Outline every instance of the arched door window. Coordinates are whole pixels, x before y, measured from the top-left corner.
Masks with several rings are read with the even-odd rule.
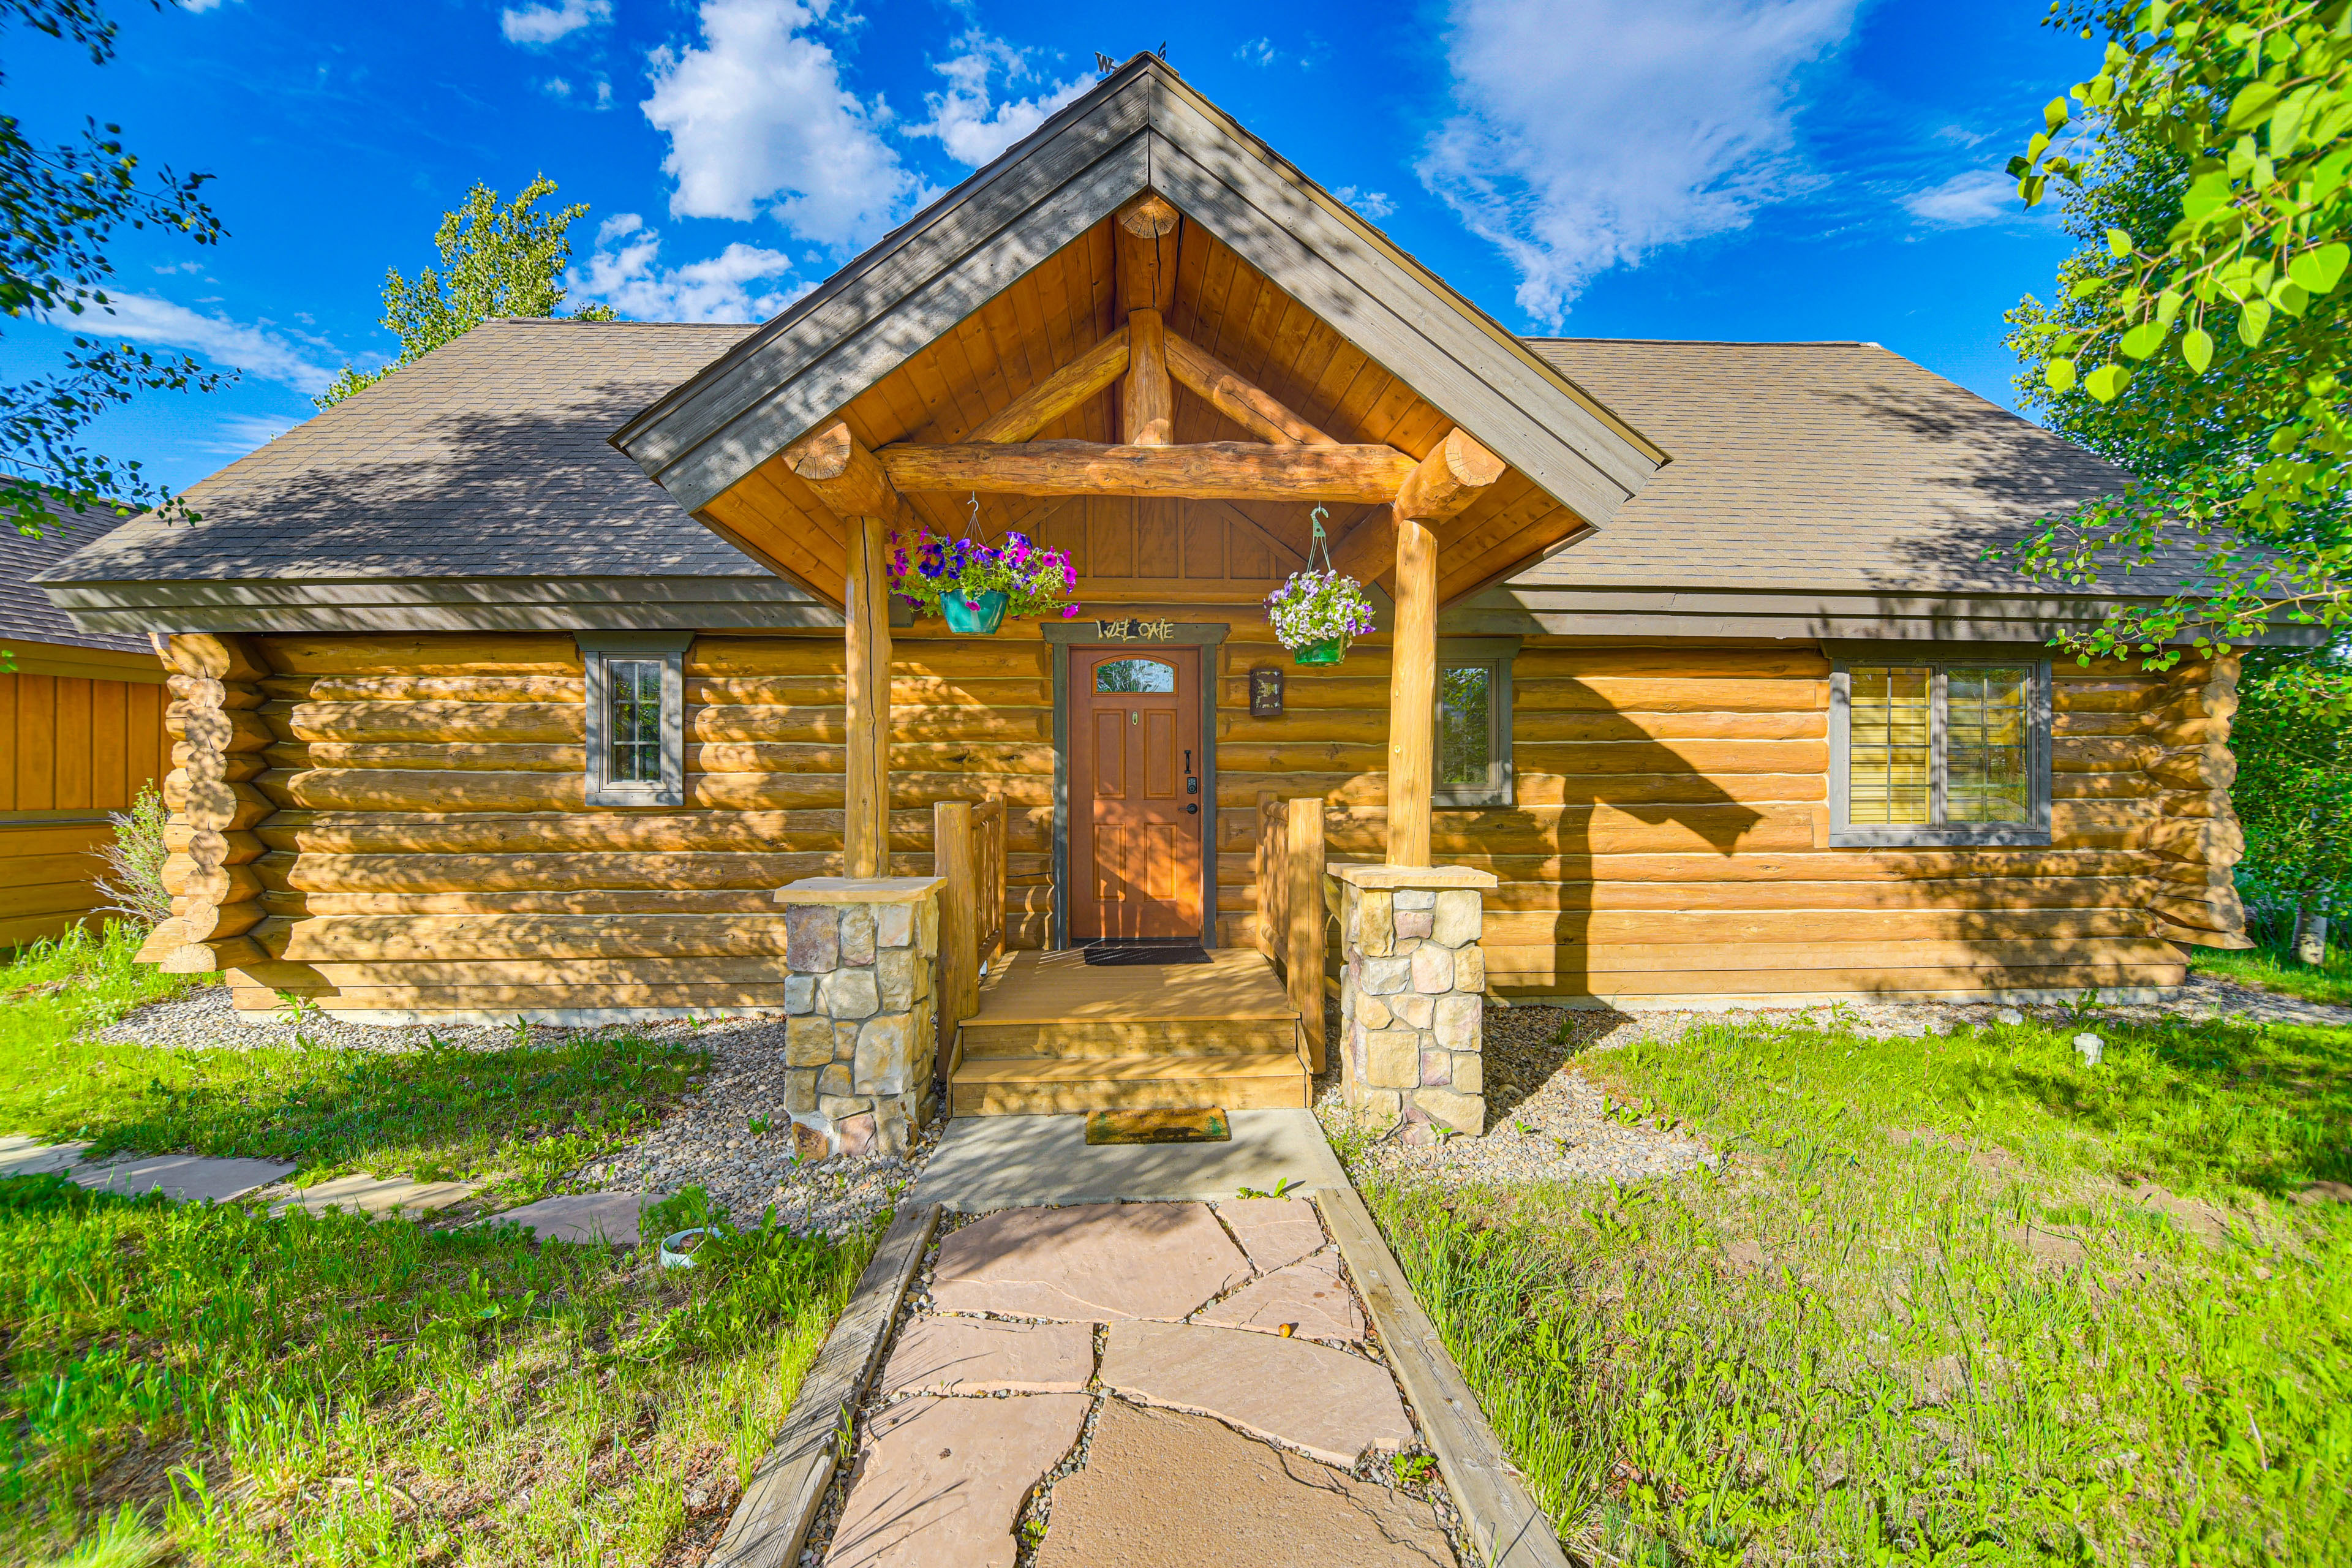
[[[1172,693],[1176,689],[1176,672],[1172,665],[1156,658],[1123,658],[1096,664],[1094,689],[1097,692],[1157,694]]]

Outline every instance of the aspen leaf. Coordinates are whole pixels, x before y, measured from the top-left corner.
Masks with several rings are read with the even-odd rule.
[[[2352,247],[2341,242],[2321,247],[2295,257],[2288,266],[2288,276],[2293,282],[2313,295],[2323,295],[2331,291],[2343,276],[2348,260],[2352,260]]]
[[[2135,360],[2146,360],[2160,347],[2166,334],[2166,329],[2158,322],[2152,321],[2140,323],[2123,333],[2119,345],[2122,353]]]
[[[2258,346],[2271,319],[2271,308],[2267,301],[2261,300],[2252,300],[2242,304],[2240,310],[2238,331],[2241,341],[2250,347]]]
[[[2076,369],[2074,360],[2066,358],[2053,358],[2045,366],[2045,382],[2052,391],[2062,395],[2073,389],[2076,383]]]
[[[2231,102],[2225,128],[2233,131],[2242,130],[2266,113],[2281,96],[2281,88],[2268,81],[2256,81],[2244,88]]]
[[[2044,116],[2046,130],[2053,134],[2067,122],[2070,113],[2066,99],[2063,96],[2052,99],[2045,107]]]
[[[2101,404],[2110,402],[2123,391],[2129,380],[2129,371],[2120,363],[2107,363],[2091,371],[2083,380],[2084,388]]]
[[[2119,258],[2129,256],[2135,248],[2130,234],[2119,228],[2110,227],[2105,231],[2105,238],[2111,255]]]

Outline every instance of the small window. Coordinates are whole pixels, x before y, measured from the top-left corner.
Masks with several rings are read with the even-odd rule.
[[[2050,665],[2042,659],[1915,657],[1897,647],[1882,647],[1833,658],[1832,731],[1832,844],[1840,846],[2005,844],[2031,845],[2049,843]]]
[[[587,803],[592,805],[680,805],[684,802],[682,663],[691,633],[577,633],[586,668]]]
[[[1433,799],[1435,805],[1460,807],[1509,805],[1512,798],[1510,744],[1510,668],[1516,651],[1515,639],[1448,639],[1440,648],[1435,691],[1436,712]],[[1512,642],[1509,647],[1483,646],[1489,642]]]
[[[1174,668],[1161,661],[1139,658],[1123,658],[1097,665],[1095,671],[1095,691],[1105,693],[1172,693],[1176,689]]]

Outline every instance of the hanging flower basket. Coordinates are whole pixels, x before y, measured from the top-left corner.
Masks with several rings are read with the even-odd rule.
[[[1281,644],[1292,651],[1295,663],[1304,666],[1339,664],[1353,638],[1374,630],[1373,608],[1360,583],[1332,569],[1322,521],[1327,512],[1318,505],[1313,515],[1313,536],[1307,568],[1293,574],[1265,601],[1268,620]]]
[[[931,534],[894,538],[889,567],[889,589],[918,613],[942,616],[952,631],[980,635],[995,634],[1006,616],[1075,618],[1080,607],[1067,598],[1076,583],[1075,568],[1066,552],[1042,547],[1019,532],[1008,532],[1000,545],[970,537],[951,539]]]

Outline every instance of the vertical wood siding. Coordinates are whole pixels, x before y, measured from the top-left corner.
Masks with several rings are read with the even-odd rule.
[[[161,784],[165,773],[164,694],[158,684],[21,673],[0,675],[0,949],[58,934],[100,905],[93,880],[102,868],[94,853],[112,837],[105,814],[126,809],[142,784]]]

